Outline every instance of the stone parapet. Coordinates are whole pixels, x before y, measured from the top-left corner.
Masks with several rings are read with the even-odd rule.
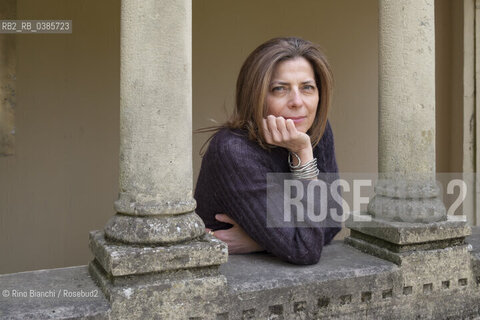
[[[230,292],[234,294],[229,297],[234,309],[223,314],[225,319],[241,319],[247,316],[257,319],[281,318],[288,319],[427,319],[460,319],[478,315],[478,302],[480,298],[480,289],[475,275],[469,271],[470,264],[454,259],[442,269],[442,264],[433,264],[426,261],[422,268],[417,268],[415,273],[408,265],[399,266],[363,253],[338,243],[325,247],[320,263],[314,266],[301,267],[277,263],[272,256],[259,256],[253,261],[241,256],[232,257],[231,261],[221,267],[222,273],[226,275]],[[460,265],[468,274],[458,274],[455,269]],[[431,274],[432,279],[424,279],[423,274]]]
[[[75,267],[64,268],[0,275],[0,319],[5,320],[48,319],[64,319],[75,320],[79,319],[100,320],[109,320],[110,304],[100,289],[95,283],[89,274],[87,266],[79,266]]]
[[[53,300],[48,298],[23,300],[0,297],[0,319],[9,319],[34,319],[65,319],[65,311],[73,319],[124,319],[339,319],[462,319],[480,316],[480,268],[474,269],[480,263],[479,252],[480,234],[475,233],[466,240],[474,246],[472,252],[465,247],[449,250],[437,250],[442,263],[411,255],[408,262],[400,266],[361,252],[338,241],[325,247],[320,263],[310,266],[298,266],[282,262],[270,254],[254,254],[230,256],[229,261],[216,269],[211,267],[167,271],[163,273],[153,273],[136,276],[115,277],[116,282],[113,286],[105,273],[100,277],[110,289],[110,301],[101,295],[95,299],[71,300]],[[0,276],[0,289],[29,288],[32,284],[41,289],[58,288],[75,288],[87,290],[98,290],[87,272],[87,266],[39,271]],[[95,262],[90,265],[91,273],[103,273],[102,269]]]

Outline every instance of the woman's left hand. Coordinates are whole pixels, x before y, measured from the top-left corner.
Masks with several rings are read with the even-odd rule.
[[[225,230],[218,230],[214,232],[214,236],[219,239],[227,243],[228,247],[229,254],[235,254],[248,253],[260,251],[265,250],[253,240],[232,218],[225,214],[218,214],[215,216],[216,220],[234,225],[232,228]]]

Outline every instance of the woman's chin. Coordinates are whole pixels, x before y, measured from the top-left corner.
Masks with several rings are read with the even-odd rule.
[[[309,130],[302,124],[300,124],[296,125],[297,132],[298,131],[299,131],[303,133],[305,133]]]

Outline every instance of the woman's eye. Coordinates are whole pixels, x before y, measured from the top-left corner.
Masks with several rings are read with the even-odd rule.
[[[279,86],[275,87],[273,87],[272,90],[274,92],[281,92],[285,90],[285,87]]]
[[[315,89],[315,87],[311,85],[305,85],[304,88],[306,90],[311,91]]]

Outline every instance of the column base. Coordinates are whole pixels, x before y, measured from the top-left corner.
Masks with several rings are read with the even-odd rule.
[[[415,223],[431,223],[446,220],[446,209],[444,204],[441,199],[437,197],[427,198],[400,198],[384,196],[377,194],[370,201],[368,205],[368,212],[379,219],[402,222]]]
[[[110,319],[138,320],[149,319],[188,319],[193,315],[202,315],[207,316],[219,312],[218,307],[214,302],[227,294],[226,278],[218,273],[218,267],[209,267],[162,272],[158,273],[114,278],[107,274],[98,261],[94,260],[89,264],[89,271],[91,275],[98,284],[111,304]]]
[[[345,239],[345,243],[364,252],[395,263],[399,265],[409,261],[412,256],[422,254],[427,255],[437,250],[459,249],[463,250],[468,247],[465,243],[465,237],[471,234],[471,230],[466,221],[459,221],[452,217],[444,221],[436,222],[427,224],[421,223],[412,223],[389,221],[371,217],[371,221],[365,221],[366,215],[354,215],[349,217],[345,224],[351,231],[351,236]]]
[[[190,240],[197,238],[205,233],[205,226],[202,220],[193,210],[192,212],[170,216],[166,215],[148,216],[131,216],[118,213],[113,216],[107,223],[104,229],[107,237],[112,240],[131,244],[150,245],[166,245]]]
[[[464,250],[468,249],[468,246],[463,239],[450,242],[440,242],[438,246],[432,246],[432,244],[427,244],[428,247],[425,247],[419,250],[415,249],[400,251],[391,250],[391,249],[385,246],[377,244],[373,241],[365,240],[360,237],[356,237],[359,235],[353,235],[345,239],[344,243],[361,251],[377,257],[394,263],[398,265],[403,265],[404,263],[409,261],[413,254],[419,255],[423,251],[425,255],[428,251],[439,250],[448,250],[454,248]]]
[[[391,221],[373,217],[366,213],[360,214],[352,214],[345,223],[345,226],[360,233],[398,245],[410,245],[456,238],[464,238],[471,234],[471,230],[467,223],[464,219],[459,220],[457,216],[448,216],[446,221],[433,222],[428,224],[411,222]]]
[[[203,267],[215,265],[218,266],[228,261],[228,248],[226,244],[212,236],[206,234],[194,240],[184,243],[162,246],[131,245],[117,242],[113,242],[105,238],[104,232],[100,231],[90,231],[89,246],[96,259],[106,272],[114,277],[121,276],[143,274],[171,270]]]
[[[452,217],[444,221],[427,224],[419,223],[392,222],[374,218],[370,221],[358,222],[358,217],[350,216],[345,225],[351,229],[351,236],[345,239],[345,243],[361,251],[394,263],[400,266],[399,271],[402,277],[404,294],[410,294],[413,288],[420,288],[419,294],[427,294],[437,289],[460,288],[465,288],[476,281],[470,267],[471,260],[470,247],[465,241],[465,237],[471,234],[471,230],[466,221],[459,221]]]
[[[399,271],[401,274],[404,294],[411,294],[413,289],[418,291],[413,294],[427,294],[434,290],[454,288],[463,289],[475,283],[476,279],[470,267],[471,257],[469,250],[469,245],[464,244],[435,249],[401,252],[393,252],[385,248],[357,238],[350,237],[345,239],[345,243],[361,251],[394,263],[400,266]]]
[[[188,319],[191,314],[203,314],[207,315],[216,310],[209,310],[216,307],[207,301],[214,301],[225,294],[226,286],[226,278],[219,273],[219,265],[225,263],[228,258],[228,249],[226,244],[207,234],[188,242],[166,246],[140,246],[113,242],[105,238],[104,231],[91,231],[90,235],[89,246],[96,258],[89,264],[89,271],[92,277],[98,284],[111,304],[111,319]]]

